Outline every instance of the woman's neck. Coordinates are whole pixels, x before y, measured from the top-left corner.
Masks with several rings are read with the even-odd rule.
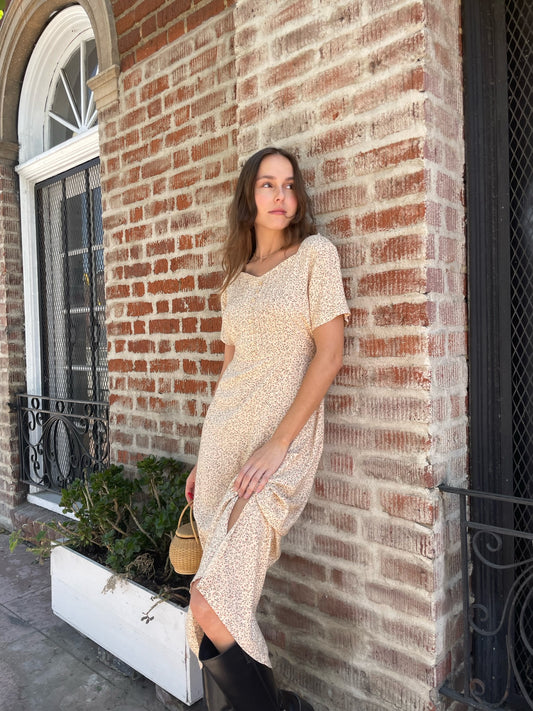
[[[287,246],[286,236],[284,232],[274,232],[256,231],[255,238],[255,249],[251,259],[262,261],[279,252]]]

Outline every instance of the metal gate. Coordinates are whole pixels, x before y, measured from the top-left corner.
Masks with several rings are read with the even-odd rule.
[[[470,707],[480,709],[533,709],[533,444],[533,4],[528,0],[469,0],[463,3],[465,90],[465,116],[467,147],[467,206],[469,262],[471,457],[471,490],[442,489],[461,498],[462,555],[463,559],[464,662],[442,690],[445,695],[466,700]]]
[[[35,186],[38,232],[41,368],[42,393],[19,395],[19,429],[23,481],[45,488],[58,491],[74,479],[105,466],[108,458],[108,382],[101,193],[98,161],[93,161]]]

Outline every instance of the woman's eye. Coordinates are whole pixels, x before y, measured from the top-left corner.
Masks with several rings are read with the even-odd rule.
[[[287,184],[287,189],[292,190],[294,190],[294,184]]]

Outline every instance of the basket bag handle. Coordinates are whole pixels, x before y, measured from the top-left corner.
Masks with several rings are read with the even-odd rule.
[[[176,531],[176,535],[180,536],[179,532],[184,514],[189,510],[189,519],[194,538],[199,545],[200,543],[197,531],[197,526],[193,516],[193,502],[191,501],[186,504],[181,513],[179,518],[177,527]],[[189,536],[181,536],[182,537],[191,537]]]

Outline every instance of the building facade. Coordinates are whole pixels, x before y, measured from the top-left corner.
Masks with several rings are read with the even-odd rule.
[[[206,410],[221,363],[219,250],[224,238],[227,207],[241,162],[261,146],[279,145],[295,152],[303,169],[320,229],[338,246],[352,321],[345,331],[345,364],[326,398],[326,443],[311,502],[285,542],[283,555],[269,575],[260,613],[277,673],[288,684],[303,691],[319,711],[433,710],[449,704],[438,688],[463,664],[460,497],[438,486],[465,487],[469,480],[467,286],[463,20],[475,27],[476,17],[463,19],[460,0],[281,0],[264,4],[246,0],[10,0],[0,27],[0,518],[5,522],[28,497],[36,505],[53,508],[57,490],[71,476],[72,448],[66,417],[47,430],[48,445],[39,451],[50,412],[78,417],[74,409],[79,402],[89,424],[75,459],[91,467],[106,459],[129,467],[146,454],[170,455],[193,463]]]

